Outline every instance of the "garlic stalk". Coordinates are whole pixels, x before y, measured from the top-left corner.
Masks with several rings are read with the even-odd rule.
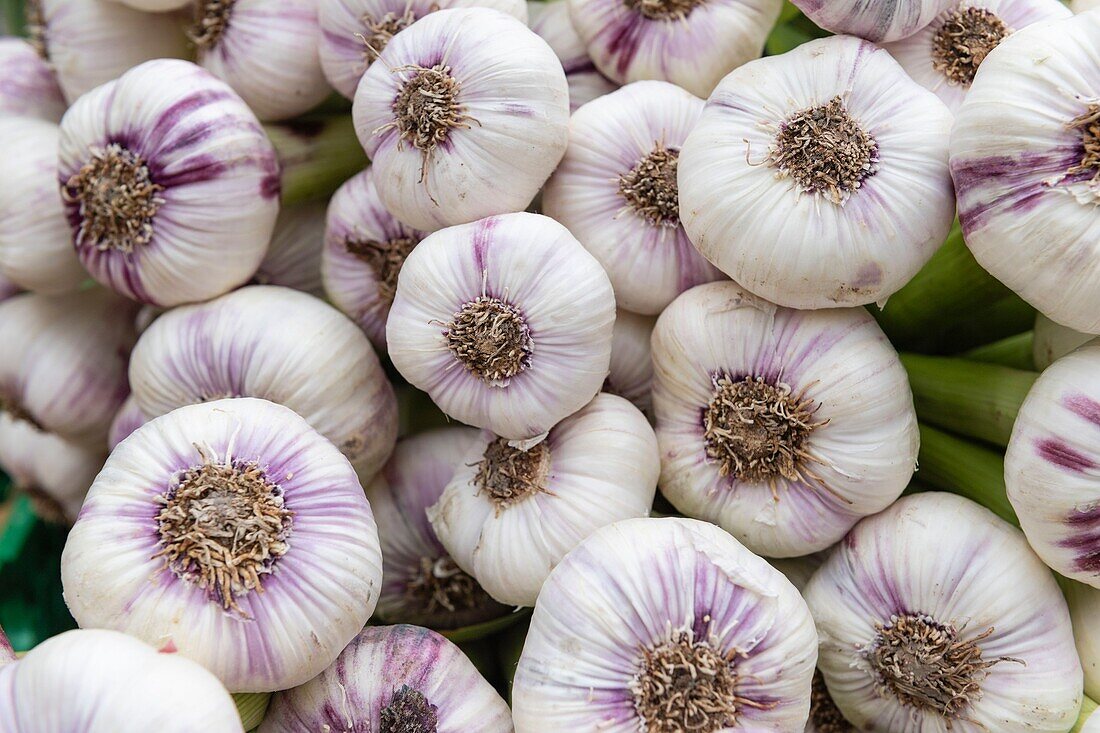
[[[604,271],[564,227],[546,216],[516,212],[442,230],[426,237],[405,259],[385,332],[391,360],[407,381],[429,394],[442,411],[466,424],[486,428],[505,438],[521,440],[538,437],[592,400],[608,375],[615,308],[612,288]]]
[[[185,406],[148,422],[115,448],[92,486],[76,524],[70,532],[61,559],[65,601],[80,626],[118,630],[162,647],[167,646],[210,669],[233,692],[261,692],[301,685],[327,667],[367,621],[376,604],[381,578],[381,557],[374,519],[353,468],[335,447],[290,409],[258,398],[237,398]]]
[[[726,730],[802,732],[807,717],[815,658],[815,629],[805,604],[791,583],[718,527],[695,520],[668,518],[624,520],[599,530],[566,556],[547,579],[534,612],[513,685],[513,714],[517,733],[596,730],[623,733],[638,731]]]
[[[0,81],[0,116],[30,116],[54,122],[59,121],[66,107],[56,76],[49,65],[39,54],[31,43],[20,38],[0,38],[0,67],[5,68],[5,75]]]
[[[944,432],[925,424],[920,424],[921,445],[918,460],[919,470],[917,474],[918,481],[931,487],[965,497],[981,505],[1012,525],[1019,526],[1019,520],[1007,496],[1003,454],[981,444],[971,442],[952,434]]]
[[[1036,369],[1041,371],[1045,369],[1058,359],[1096,337],[1090,334],[1085,334],[1058,324],[1040,313],[1036,315],[1034,330],[1034,350],[1033,354]]]
[[[878,43],[894,41],[911,36],[934,21],[939,14],[954,4],[955,0],[890,0],[886,2],[865,2],[861,0],[790,0],[797,7],[819,26],[834,33],[859,36]]]
[[[832,37],[809,42],[784,55],[757,60],[731,73],[720,84],[681,150],[678,169],[681,218],[688,235],[706,258],[747,289],[782,306],[807,309],[882,302],[912,278],[946,238],[954,213],[954,195],[947,165],[947,139],[953,116],[934,94],[914,83],[884,50],[853,37]]]
[[[435,632],[412,625],[366,627],[344,650],[334,664],[304,685],[275,694],[258,733],[296,733],[300,731],[389,731],[395,733],[438,733],[476,730],[480,733],[512,733],[512,723],[507,705],[457,646]]]
[[[133,394],[130,394],[119,408],[109,427],[107,438],[107,448],[112,451],[118,444],[148,420],[137,404]]]
[[[700,285],[677,298],[659,318],[653,335],[654,407],[662,463],[661,492],[682,513],[717,523],[757,553],[778,557],[804,555],[835,544],[861,517],[884,510],[899,496],[913,475],[918,447],[917,425],[904,368],[884,334],[863,309],[800,311],[778,307],[746,292],[733,282]]]
[[[879,730],[903,733],[923,731],[1064,733],[1074,724],[1082,699],[1081,667],[1073,642],[1066,603],[1051,574],[1031,552],[1019,531],[970,501],[950,494],[924,493],[903,498],[883,512],[860,522],[811,580],[804,594],[817,626],[820,642],[818,663],[835,704],[858,730]]]
[[[548,45],[519,21],[499,11],[476,7],[437,11],[390,39],[378,60],[366,71],[355,95],[353,114],[358,137],[385,185],[379,186],[379,194],[387,209],[406,225],[427,231],[526,208],[564,154],[568,135],[568,92],[563,67]]]
[[[1100,590],[1086,585],[1069,581],[1065,583],[1064,588],[1068,604],[1076,647],[1080,657],[1084,675],[1084,691],[1088,697],[1094,699],[1100,696]]]
[[[626,398],[647,416],[652,415],[652,402],[653,364],[651,356],[651,335],[657,319],[619,310],[614,325],[609,373],[602,390]]]
[[[307,203],[282,208],[276,222],[269,248],[253,279],[257,283],[287,287],[323,298],[321,275],[321,260],[325,227],[326,207],[320,203]]]
[[[588,53],[584,42],[577,32],[571,19],[567,0],[538,1],[526,2],[530,28],[548,43],[560,60],[566,75],[569,93],[570,111],[575,112],[579,107],[596,98],[613,91],[619,86],[599,72]]]
[[[543,212],[565,225],[602,264],[611,279],[620,308],[647,315],[656,315],[683,290],[724,276],[695,249],[679,221],[677,170],[681,147],[703,112],[704,101],[673,85],[658,81],[633,82],[584,106],[570,120],[570,141],[565,157],[544,188],[542,199]]]
[[[328,200],[331,194],[344,182],[362,169],[368,162],[358,141],[350,115],[315,118],[303,118],[282,123],[266,123],[263,128],[275,149],[280,171],[281,203],[285,205]]]
[[[1034,357],[1035,345],[1034,331],[1026,331],[1021,333],[973,348],[961,354],[961,358],[973,361],[1000,365],[1022,370],[1032,370],[1036,369]]]

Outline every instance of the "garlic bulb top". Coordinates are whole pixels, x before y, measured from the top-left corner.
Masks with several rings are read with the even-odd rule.
[[[253,278],[256,283],[284,286],[323,298],[321,275],[321,260],[324,236],[326,209],[323,203],[302,203],[281,209],[277,219],[269,248]]]
[[[115,446],[148,420],[137,404],[132,393],[126,399],[119,408],[109,427],[107,438],[108,449],[113,450]]]
[[[186,406],[146,423],[115,448],[92,487],[64,549],[61,562],[65,601],[80,626],[117,629],[159,646],[169,646],[211,670],[231,691],[256,692],[283,689],[303,683],[325,669],[363,626],[373,610],[381,581],[381,559],[374,519],[357,478],[347,459],[291,409],[264,400],[242,397]]]
[[[42,642],[17,663],[0,667],[0,728],[7,733],[138,733],[153,730],[165,733],[242,733],[242,725],[232,698],[214,676],[197,664],[176,654],[160,651],[125,634],[104,630],[72,630]]]
[[[260,397],[290,407],[339,448],[366,477],[372,476],[388,458],[397,435],[397,412],[395,395],[365,335],[341,313],[310,295],[278,286],[248,286],[209,302],[174,309],[158,318],[140,337],[132,355],[129,377],[136,403],[146,416],[158,416],[184,405],[226,397]]]
[[[656,318],[637,315],[626,311],[618,310],[614,326],[609,373],[602,390],[629,399],[645,415],[652,415],[652,399],[653,365],[651,357],[651,335],[656,322]]]
[[[688,519],[626,519],[599,530],[566,556],[546,581],[535,608],[513,686],[513,712],[517,733],[596,730],[620,733],[637,731],[726,730],[801,732],[807,719],[811,678],[816,657],[814,625],[805,604],[793,586],[779,573],[716,526]]]
[[[679,205],[685,230],[703,255],[745,288],[782,306],[806,309],[879,303],[908,282],[946,238],[955,212],[954,195],[947,165],[947,140],[953,117],[936,96],[911,80],[886,51],[853,37],[834,37],[808,42],[785,54],[752,62],[727,75],[711,97],[701,119],[684,144],[679,157]]]
[[[420,20],[388,42],[377,63],[370,65],[356,92],[353,113],[357,133],[380,178],[379,194],[387,209],[407,225],[426,231],[526,208],[559,161],[567,146],[569,106],[567,84],[561,64],[547,44],[519,21],[499,11],[476,7],[437,11]]]
[[[0,116],[31,116],[55,122],[59,121],[66,107],[56,76],[50,66],[39,54],[30,42],[19,38],[5,37],[0,39],[0,65],[6,72],[0,80]]]
[[[267,250],[278,210],[279,178],[274,149],[253,114],[229,87],[192,63],[174,60],[156,60],[140,65],[77,100],[61,121],[59,178],[76,249],[84,265],[97,280],[124,295],[146,303],[167,306],[209,299],[246,282],[255,272]]]
[[[568,0],[571,19],[595,64],[604,75],[619,83],[650,79],[669,81],[700,97],[707,97],[721,78],[731,70],[760,56],[766,39],[777,19],[782,5],[781,0]]]
[[[608,373],[615,308],[612,288],[604,271],[564,227],[546,216],[517,212],[445,229],[428,236],[414,249],[405,262],[387,324],[387,342],[392,363],[411,384],[427,392],[445,413],[469,425],[486,428],[507,439],[527,439],[542,435],[563,418],[586,405],[599,390]]]
[[[1033,358],[1036,368],[1041,371],[1049,366],[1058,359],[1096,337],[1090,334],[1084,334],[1054,322],[1039,312],[1036,316],[1033,332]]]
[[[366,627],[345,649],[334,664],[304,685],[277,693],[257,733],[298,733],[302,731],[390,731],[394,733],[458,733],[472,730],[481,733],[512,733],[511,715],[505,702],[457,646],[435,632],[412,625]]]
[[[877,42],[890,42],[911,36],[931,23],[943,11],[954,4],[955,0],[889,0],[882,2],[866,2],[862,0],[790,0],[796,6],[820,27],[838,34],[849,34]]]
[[[959,198],[959,218],[968,247],[984,268],[1055,322],[1083,332],[1100,332],[1100,264],[1092,254],[1100,233],[1100,71],[1095,50],[1100,46],[1100,14],[1086,13],[1063,20],[1034,25],[1011,35],[987,56],[961,110],[951,136],[951,168]]]
[[[1068,583],[1065,589],[1076,647],[1079,654],[1084,675],[1084,693],[1094,700],[1100,695],[1100,589],[1077,583]]]
[[[910,733],[940,731],[1019,733],[1037,731],[1065,733],[1074,723],[1081,703],[1081,667],[1073,643],[1066,603],[1051,574],[1031,552],[1019,531],[974,502],[952,494],[924,493],[903,498],[882,513],[861,521],[812,578],[804,594],[820,634],[819,665],[834,701],[857,729]]]
[[[602,264],[609,275],[620,308],[643,314],[657,314],[682,291],[701,283],[720,279],[724,276],[695,249],[681,225],[678,202],[677,169],[681,146],[698,120],[704,105],[702,100],[669,83],[658,81],[633,82],[582,107],[570,119],[570,144],[561,164],[543,189],[543,211],[566,226]]]
[[[577,32],[570,17],[567,0],[539,0],[526,2],[530,28],[548,43],[560,60],[566,75],[569,93],[570,111],[574,111],[591,100],[615,90],[619,86],[598,71],[587,51],[584,41]]]

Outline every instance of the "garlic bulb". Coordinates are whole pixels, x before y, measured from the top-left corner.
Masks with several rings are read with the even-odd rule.
[[[700,97],[707,97],[718,83],[728,72],[761,55],[767,37],[778,17],[782,6],[781,0],[568,0],[571,19],[595,64],[604,75],[619,83],[650,79],[669,81]]]
[[[162,415],[180,406],[225,397],[259,397],[290,407],[339,448],[367,479],[375,473],[390,455],[397,435],[396,398],[366,337],[347,318],[323,302],[304,293],[276,286],[249,286],[209,302],[173,309],[156,320],[140,337],[131,358],[129,377],[137,407],[147,416]]]
[[[327,80],[338,92],[349,99],[354,98],[359,81],[366,70],[379,56],[393,36],[427,14],[446,8],[485,7],[502,11],[522,21],[527,20],[527,8],[522,0],[321,0],[319,4],[320,40],[320,61]]]
[[[428,393],[445,413],[469,425],[486,428],[507,439],[534,439],[589,402],[607,378],[615,311],[613,291],[604,271],[563,226],[547,217],[517,212],[445,229],[426,237],[406,258],[387,324],[388,352],[396,368],[411,384]]]
[[[182,407],[145,424],[115,448],[93,485],[62,553],[63,596],[81,627],[116,629],[158,646],[169,646],[211,670],[231,691],[256,692],[283,689],[304,683],[327,667],[367,621],[375,605],[381,580],[381,559],[374,519],[355,473],[345,457],[292,410],[262,399],[238,398]]]
[[[1071,0],[1070,6],[1074,13],[1083,13],[1100,7],[1100,0]]]
[[[819,665],[834,701],[856,729],[909,733],[939,731],[1019,733],[1037,731],[1065,733],[1074,723],[1081,703],[1081,667],[1074,647],[1066,604],[1051,574],[1030,551],[1019,531],[974,502],[952,494],[924,493],[903,498],[881,514],[862,520],[813,577],[804,594],[820,634]]]
[[[430,630],[413,626],[402,625],[365,628],[345,649],[334,664],[304,685],[277,693],[257,733],[297,733],[301,731],[386,731],[394,733],[447,733],[465,731],[484,733],[512,733],[511,715],[505,702],[456,645]]]
[[[460,463],[438,502],[428,509],[430,523],[458,566],[474,577],[495,600],[514,606],[532,606],[549,572],[571,550],[595,530],[619,520],[649,515],[660,469],[655,434],[643,415],[624,398],[601,393],[583,408],[554,426],[545,439],[525,450],[485,430]],[[522,551],[517,551],[516,539],[523,537]]]
[[[951,169],[959,196],[959,218],[968,247],[981,265],[1038,310],[1060,324],[1084,332],[1100,332],[1100,266],[1091,255],[1100,233],[1100,146],[1100,99],[1097,95],[1095,50],[1100,44],[1100,14],[1086,13],[1063,20],[1033,25],[1010,36],[987,56],[959,114],[951,136]]]
[[[651,335],[656,322],[655,318],[635,314],[620,310],[617,314],[613,330],[612,346],[609,373],[602,390],[629,399],[645,415],[652,415],[652,399],[653,365],[651,357]]]
[[[699,122],[681,149],[678,171],[681,219],[691,240],[708,259],[745,288],[783,306],[806,309],[881,302],[911,279],[945,239],[954,217],[955,202],[947,164],[947,139],[953,117],[936,96],[911,80],[886,51],[853,37],[834,37],[808,42],[786,54],[754,61],[728,75],[713,94]]]
[[[478,7],[437,11],[390,39],[377,62],[368,68],[356,92],[353,110],[356,131],[380,178],[379,194],[386,208],[405,224],[425,231],[467,222],[491,215],[519,211],[527,206],[563,156],[568,140],[568,90],[561,64],[547,44],[517,20],[499,11]]]
[[[124,634],[102,630],[72,630],[42,642],[17,663],[0,667],[0,729],[8,733],[140,733],[153,730],[163,733],[241,733],[243,728],[232,698],[214,676],[194,662],[154,648]]]
[[[1093,700],[1100,695],[1100,590],[1078,583],[1068,583],[1065,588],[1076,646],[1084,673],[1084,693]]]
[[[107,446],[111,450],[148,420],[137,404],[134,395],[130,394],[119,408],[109,427],[107,438]]]
[[[5,69],[4,77],[0,79],[0,116],[30,116],[54,122],[59,121],[65,110],[66,104],[53,71],[28,41],[16,38],[5,37],[0,39],[0,67]]]
[[[226,85],[190,62],[158,59],[141,65],[77,100],[61,123],[59,176],[77,251],[83,264],[97,280],[124,295],[146,303],[169,306],[212,298],[245,282],[255,273],[267,250],[278,209],[279,177],[274,150],[253,114]]]
[[[527,10],[530,28],[548,43],[560,60],[566,75],[569,93],[570,111],[575,112],[579,107],[596,98],[615,90],[619,86],[599,72],[589,56],[584,42],[577,32],[570,17],[567,0],[527,1]]]
[[[1036,316],[1033,334],[1033,357],[1036,368],[1041,371],[1048,367],[1058,359],[1094,338],[1092,334],[1084,334],[1056,323],[1040,313]]]
[[[322,203],[304,203],[281,209],[277,219],[269,248],[253,279],[256,283],[284,286],[323,298],[321,263],[325,226],[326,208]]]
[[[406,257],[427,233],[403,225],[386,210],[380,199],[374,168],[369,167],[341,185],[329,202],[321,267],[325,292],[334,305],[359,324],[377,349],[384,350],[386,346],[386,324],[396,290],[398,277]]]
[[[884,510],[900,495],[914,473],[919,437],[907,376],[892,346],[869,314],[862,309],[802,311],[781,308],[749,294],[732,282],[702,285],[680,296],[659,318],[653,335],[654,407],[662,463],[661,492],[684,514],[717,523],[759,554],[778,557],[802,555],[826,548],[841,538],[859,518]]]
[[[934,21],[939,14],[954,4],[955,0],[888,0],[884,2],[866,2],[862,0],[790,0],[797,7],[819,26],[834,33],[858,36],[877,43],[894,41],[911,36]]]
[[[535,608],[513,686],[513,710],[516,733],[599,730],[608,732],[716,730],[801,732],[806,721],[815,658],[813,622],[800,595],[782,575],[715,526],[686,518],[624,520],[599,530],[568,555],[549,576]]]
[[[703,111],[704,101],[673,85],[658,81],[637,81],[585,105],[570,118],[570,142],[564,159],[543,190],[543,212],[565,225],[602,264],[611,280],[619,307],[646,315],[657,314],[683,290],[724,276],[694,248],[680,222],[676,173],[680,149]]]
[[[956,0],[927,26],[912,36],[885,46],[912,79],[937,94],[953,113],[958,112],[981,64],[985,58],[1002,40],[1015,31],[1037,22],[1060,19],[1070,16],[1070,12],[1060,0]]]

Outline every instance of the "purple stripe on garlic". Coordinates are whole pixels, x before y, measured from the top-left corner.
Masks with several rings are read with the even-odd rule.
[[[51,67],[38,53],[32,43],[18,38],[6,37],[0,39],[0,68],[5,69],[0,81],[0,116],[30,116],[54,122],[59,121],[66,107],[57,79]]]
[[[567,0],[551,0],[547,2],[540,0],[526,2],[530,28],[547,42],[561,61],[566,77],[569,90],[570,111],[574,112],[581,106],[616,89],[618,85],[598,71],[587,51],[584,41],[577,32],[570,17]]]
[[[614,326],[609,373],[602,390],[628,399],[636,407],[648,416],[652,416],[652,401],[653,365],[651,357],[651,335],[656,322],[655,318],[618,310]]]
[[[268,250],[253,279],[257,283],[287,287],[323,298],[321,263],[327,207],[321,203],[303,203],[284,208],[280,211]]]
[[[934,21],[937,15],[953,4],[955,0],[877,0],[870,2],[866,0],[791,0],[797,7],[819,26],[835,33],[851,34],[876,42],[890,42],[911,36]]]

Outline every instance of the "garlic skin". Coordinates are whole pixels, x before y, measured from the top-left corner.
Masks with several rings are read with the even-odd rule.
[[[819,665],[835,703],[857,729],[910,733],[951,730],[963,733],[1045,731],[1064,733],[1074,724],[1081,701],[1081,668],[1073,643],[1066,603],[1051,574],[1029,549],[1020,532],[979,505],[956,495],[933,492],[904,497],[885,511],[858,524],[813,577],[804,593],[820,636]],[[897,659],[907,651],[917,660],[928,660],[920,682],[906,676],[907,665]]]
[[[1070,5],[1071,10],[1075,13],[1084,13],[1100,7],[1100,0],[1071,0]]]
[[[386,335],[390,358],[404,378],[428,394],[443,412],[468,425],[485,428],[505,438],[520,440],[539,437],[562,419],[580,409],[596,395],[608,374],[615,312],[613,290],[602,267],[563,226],[543,215],[518,213],[486,218],[474,223],[447,228],[425,238],[406,259],[389,316]]]
[[[659,318],[651,341],[654,370],[653,400],[662,465],[661,492],[683,514],[717,523],[755,552],[772,557],[792,557],[818,551],[835,543],[862,517],[884,510],[900,495],[914,474],[919,438],[907,377],[896,352],[871,316],[862,309],[803,311],[781,308],[749,294],[733,282],[702,285],[681,295]]]
[[[208,72],[188,62],[162,59],[143,64],[78,99],[62,119],[59,143],[60,160],[58,175],[79,259],[95,279],[123,295],[148,304],[167,306],[210,299],[251,279],[267,251],[279,206],[279,174],[275,151],[256,118],[231,89]],[[128,215],[120,226],[115,209],[123,205]],[[121,201],[114,194],[120,185],[130,194]]]
[[[242,725],[232,698],[214,676],[197,664],[176,654],[160,651],[124,634],[103,630],[71,630],[44,641],[16,663],[0,667],[0,728],[9,733],[137,733],[154,730],[166,733],[242,733]]]
[[[428,231],[526,208],[564,154],[568,138],[568,90],[562,65],[548,45],[517,19],[495,10],[478,7],[434,11],[394,37],[364,75],[355,95],[353,117],[358,137],[384,185],[377,190],[386,208],[406,225]],[[422,107],[402,106],[402,99],[421,94],[421,90],[433,90],[435,103]]]
[[[1065,589],[1072,625],[1076,648],[1080,657],[1084,675],[1084,694],[1093,699],[1100,695],[1100,590],[1078,583],[1069,583]]]
[[[1087,333],[1100,332],[1100,265],[1091,255],[1100,233],[1100,155],[1083,147],[1095,143],[1096,115],[1100,113],[1096,49],[1100,44],[1100,14],[1087,13],[1064,20],[1038,24],[1013,34],[989,54],[960,111],[951,136],[951,169],[959,196],[959,218],[968,247],[983,267],[1046,316],[1065,326]]]
[[[257,733],[297,733],[301,731],[419,731],[445,733],[476,730],[480,733],[512,733],[512,724],[508,706],[457,646],[435,632],[414,626],[368,626],[350,643],[334,664],[304,685],[276,693]]]
[[[461,461],[438,502],[428,509],[430,523],[458,566],[473,576],[494,599],[511,606],[533,606],[546,577],[565,555],[598,528],[623,519],[647,516],[654,497],[660,469],[655,435],[642,413],[624,398],[600,393],[584,408],[555,425],[544,440],[524,451],[486,430]],[[521,552],[515,543],[519,537],[524,538]]]
[[[284,208],[279,213],[268,251],[252,279],[259,284],[283,286],[323,298],[321,263],[327,207],[322,203],[303,203]]]
[[[889,0],[885,2],[865,2],[861,0],[790,0],[819,27],[837,34],[850,34],[878,43],[894,41],[911,36],[934,21],[937,16],[953,4],[956,0]]]
[[[1039,312],[1036,317],[1033,333],[1034,337],[1033,346],[1033,358],[1036,368],[1040,371],[1044,370],[1058,359],[1096,337],[1090,334],[1084,334],[1056,323]]]
[[[161,647],[169,645],[211,670],[232,692],[264,692],[300,685],[326,668],[367,621],[376,604],[381,578],[381,557],[374,519],[353,468],[338,450],[289,408],[260,399],[236,398],[182,407],[143,425],[114,449],[91,489],[61,556],[65,602],[81,627],[116,629]],[[248,540],[223,546],[224,527]],[[235,561],[239,574],[226,571],[227,561]],[[201,561],[206,552],[223,562]]]
[[[607,77],[621,84],[648,79],[669,81],[700,97],[707,97],[722,78],[730,71],[761,55],[766,38],[775,24],[782,7],[781,0],[663,0],[644,2],[640,0],[568,0],[570,17],[597,68]]]
[[[0,116],[29,116],[57,123],[65,111],[66,103],[53,70],[28,41],[12,37],[2,37],[0,41],[0,65],[6,72],[0,80]]]
[[[605,268],[611,280],[619,308],[646,315],[657,315],[681,292],[699,284],[725,278],[694,247],[680,223],[676,178],[679,151],[703,111],[704,101],[665,81],[638,81],[601,97],[578,110],[570,120],[570,143],[563,160],[542,191],[543,212],[566,226]]]
[[[107,448],[111,450],[138,428],[149,420],[138,406],[132,393],[126,399],[119,408],[109,427],[107,438]]]
[[[688,519],[629,519],[600,529],[564,558],[546,581],[533,614],[512,690],[515,733],[595,730],[626,733],[647,729],[642,711],[656,711],[665,703],[669,713],[653,720],[651,730],[688,730],[684,698],[663,698],[651,678],[658,672],[680,679],[702,667],[725,669],[725,674],[710,676],[710,684],[691,685],[689,703],[709,706],[705,730],[757,730],[801,732],[807,719],[811,678],[816,658],[814,625],[802,597],[783,576],[714,525]],[[681,651],[694,665],[672,666],[671,651]],[[721,668],[715,666],[724,656],[729,662]],[[646,653],[652,657],[647,671]]]
[[[391,454],[397,433],[397,411],[395,395],[368,341],[358,328],[338,311],[312,296],[279,286],[256,286],[245,287],[210,302],[172,309],[156,320],[140,337],[131,357],[129,380],[137,406],[146,416],[159,416],[184,405],[226,397],[257,397],[285,405],[296,412],[345,454],[365,479],[373,475]]]
[[[723,79],[681,150],[678,170],[681,219],[690,239],[707,259],[751,292],[786,307],[809,309],[880,303],[910,280],[941,244],[950,229],[956,206],[947,164],[947,140],[953,117],[936,96],[911,80],[885,50],[853,37],[832,37],[805,43],[788,53],[753,61]],[[828,137],[805,146],[798,139],[823,126],[832,135],[850,136],[852,150],[838,157]]]
[[[618,85],[598,71],[588,53],[584,42],[577,32],[570,17],[568,3],[564,0],[537,1],[526,2],[530,29],[547,42],[561,61],[567,80],[571,113],[586,103],[617,89]]]
[[[651,356],[651,335],[656,322],[655,318],[618,310],[613,330],[610,370],[602,390],[626,398],[647,416],[652,415],[652,402],[653,364]]]

